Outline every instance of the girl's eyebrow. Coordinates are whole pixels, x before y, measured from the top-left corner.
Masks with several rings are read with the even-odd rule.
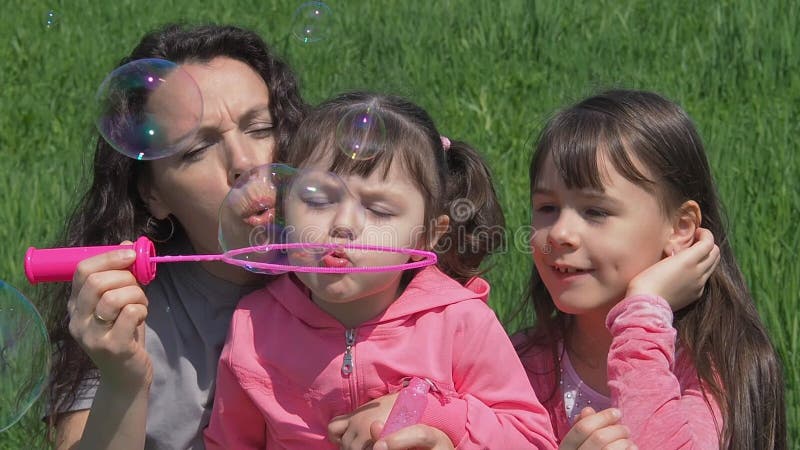
[[[536,187],[532,192],[533,195],[539,194],[544,195],[554,195],[554,191],[552,190],[539,187]]]

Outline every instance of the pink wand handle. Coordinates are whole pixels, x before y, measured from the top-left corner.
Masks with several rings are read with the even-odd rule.
[[[155,256],[155,249],[153,243],[143,235],[133,244],[121,245],[39,249],[31,247],[27,250],[25,257],[25,274],[31,284],[42,282],[63,282],[72,280],[78,263],[83,260],[102,253],[120,249],[133,249],[136,253],[136,260],[129,268],[140,284],[147,284],[155,278],[156,263],[149,259]]]
[[[398,430],[418,423],[422,417],[427,404],[427,394],[430,388],[429,383],[419,378],[415,377],[411,379],[408,385],[401,390],[389,415],[380,436],[382,438]]]

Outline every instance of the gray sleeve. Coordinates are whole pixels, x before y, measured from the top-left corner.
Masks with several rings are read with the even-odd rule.
[[[92,405],[100,382],[99,371],[96,369],[89,371],[81,381],[77,389],[74,401],[68,405],[61,405],[54,411],[55,406],[53,400],[48,398],[47,407],[44,418],[53,413],[58,414],[90,409]]]

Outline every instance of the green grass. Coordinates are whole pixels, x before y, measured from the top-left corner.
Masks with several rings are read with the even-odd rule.
[[[42,2],[11,0],[0,18],[0,250],[0,277],[33,298],[34,292],[24,279],[21,260],[27,246],[47,246],[63,226],[65,215],[86,184],[93,137],[91,110],[93,93],[107,72],[133,47],[142,33],[167,21],[230,22],[258,30],[298,70],[305,97],[314,103],[342,90],[360,88],[395,92],[411,97],[434,115],[443,134],[473,143],[484,152],[493,168],[511,231],[526,225],[528,216],[527,171],[533,137],[553,110],[600,88],[615,86],[656,90],[681,103],[697,123],[705,141],[718,185],[728,212],[734,250],[785,366],[790,448],[800,448],[800,369],[795,356],[800,348],[800,280],[798,212],[800,208],[798,150],[800,107],[800,3],[791,0],[698,2],[683,0],[668,2],[599,0],[575,3],[550,0],[369,2],[365,1],[327,2],[334,13],[325,41],[304,45],[290,36],[292,12],[303,2],[230,0],[202,5],[190,0],[89,2],[84,0]],[[531,258],[520,250],[501,255],[489,278],[493,285],[492,304],[504,319],[524,290]],[[13,429],[0,435],[0,448],[43,447],[43,430],[34,411]],[[43,25],[49,8],[57,12],[57,26],[48,30]]]

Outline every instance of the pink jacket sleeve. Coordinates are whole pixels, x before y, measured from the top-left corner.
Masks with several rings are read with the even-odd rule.
[[[461,336],[465,340],[456,353],[459,357],[454,363],[453,375],[456,390],[459,394],[445,398],[431,393],[421,422],[439,429],[446,433],[458,449],[520,449],[524,448],[553,449],[557,446],[548,414],[535,395],[520,362],[508,337],[492,311],[487,308],[485,320],[464,332]]]
[[[640,295],[627,298],[612,308],[607,317],[606,324],[612,335],[612,342],[608,357],[608,383],[611,391],[612,401],[622,412],[622,422],[630,428],[633,441],[642,449],[718,449],[722,419],[719,409],[710,393],[704,397],[701,387],[701,383],[689,358],[682,358],[676,368],[675,353],[676,331],[672,326],[672,312],[667,302],[660,297]]]
[[[217,373],[214,403],[209,425],[204,432],[205,445],[207,450],[224,449],[262,449],[266,447],[266,426],[262,413],[257,409],[234,372],[231,359],[232,336],[236,320],[235,315],[231,325],[231,330],[219,361]]]

